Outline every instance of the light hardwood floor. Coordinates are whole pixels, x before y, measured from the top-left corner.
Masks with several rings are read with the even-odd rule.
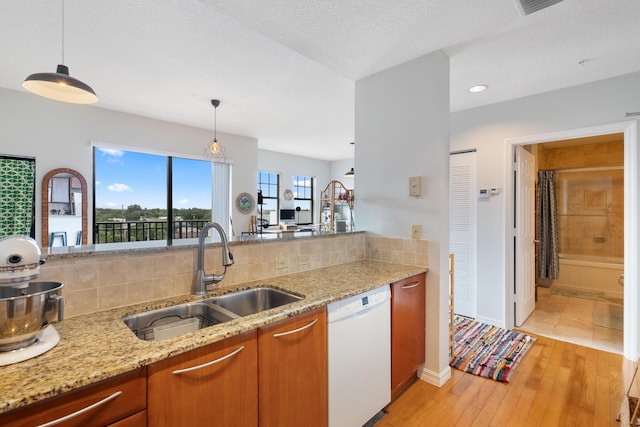
[[[620,425],[616,420],[624,394],[625,387],[624,382],[630,380],[631,363],[623,360],[621,355],[586,347],[537,335],[537,341],[525,356],[513,375],[511,383],[502,383],[452,369],[452,378],[440,388],[419,380],[387,408],[388,413],[375,427],[482,426],[508,427],[515,426],[586,426],[600,427]]]

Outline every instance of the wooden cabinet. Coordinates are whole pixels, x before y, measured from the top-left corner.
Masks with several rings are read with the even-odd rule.
[[[146,406],[146,369],[142,368],[90,386],[75,390],[71,392],[0,415],[0,425],[7,427],[22,426],[34,426],[53,422],[59,420],[55,425],[60,427],[83,426],[106,426],[120,421],[124,424],[115,424],[130,427],[141,427],[147,425],[144,413]]]
[[[148,425],[156,427],[163,426],[227,426],[249,427],[258,425],[257,332],[254,330],[153,364],[148,367]]]
[[[392,367],[391,372],[392,399],[396,398],[416,377],[418,367],[425,362],[425,273],[392,283],[391,336],[392,343],[391,358]]]
[[[287,427],[291,426],[324,427],[328,424],[327,381],[327,342],[326,309],[324,307],[259,329],[258,335],[259,357],[259,379],[260,427]]]

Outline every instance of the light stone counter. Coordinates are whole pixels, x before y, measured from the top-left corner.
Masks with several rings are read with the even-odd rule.
[[[304,297],[301,301],[260,313],[216,325],[177,337],[161,341],[144,341],[137,338],[122,321],[124,317],[136,313],[198,299],[190,295],[146,303],[79,316],[54,324],[61,338],[60,344],[44,354],[29,360],[0,368],[0,413],[46,399],[74,389],[98,382],[152,363],[250,330],[389,283],[426,271],[426,268],[370,261],[360,261],[252,282],[210,293],[211,296],[265,285],[282,289]]]

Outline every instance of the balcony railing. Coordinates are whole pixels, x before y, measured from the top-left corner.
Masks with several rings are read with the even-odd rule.
[[[107,243],[133,242],[140,241],[163,240],[168,240],[168,225],[167,221],[136,221],[114,222],[97,222],[95,225],[94,244]],[[181,220],[172,222],[173,228],[172,239],[197,238],[204,225],[210,221],[204,220]]]

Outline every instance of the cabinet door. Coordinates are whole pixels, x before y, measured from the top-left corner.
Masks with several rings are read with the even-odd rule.
[[[257,334],[255,330],[248,333],[230,338],[148,366],[148,426],[233,426],[244,427],[257,426],[258,407],[257,358]]]
[[[327,343],[326,312],[324,307],[271,325],[260,328],[258,337],[259,351],[260,427],[301,427],[327,426]]]
[[[0,425],[8,427],[19,426],[32,426],[50,423],[60,427],[83,426],[103,426],[124,418],[139,411],[144,411],[146,404],[146,370],[142,368],[135,371],[118,376],[108,380],[55,397],[51,399],[0,415]]]
[[[391,321],[392,353],[391,357],[392,365],[391,383],[392,387],[392,398],[394,398],[415,378],[417,369],[425,361],[425,274],[421,274],[396,282],[392,284],[392,310]]]

